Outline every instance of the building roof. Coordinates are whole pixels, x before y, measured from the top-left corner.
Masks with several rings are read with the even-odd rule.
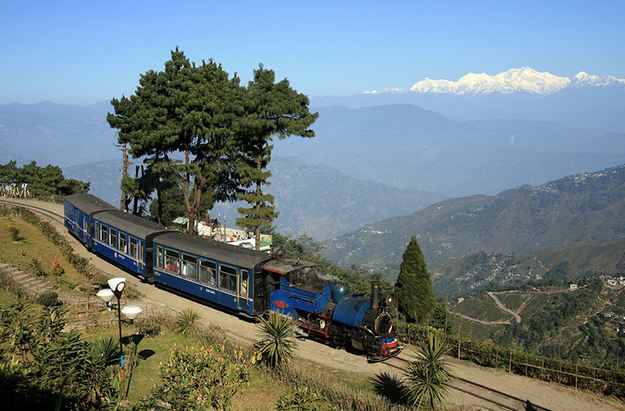
[[[154,234],[167,231],[168,229],[164,226],[157,223],[132,214],[125,213],[120,210],[114,210],[110,211],[105,211],[97,214],[94,219],[110,225],[122,230],[130,234],[138,237],[144,239],[148,236]]]
[[[179,232],[170,231],[166,233],[160,234],[154,239],[154,243],[159,244],[200,256],[235,265],[244,268],[252,269],[258,264],[267,261],[271,259],[271,255],[263,252],[248,249],[227,244],[208,239]]]
[[[93,195],[81,193],[65,196],[65,201],[66,201],[87,214],[91,215],[96,212],[110,210],[117,210],[116,207]]]

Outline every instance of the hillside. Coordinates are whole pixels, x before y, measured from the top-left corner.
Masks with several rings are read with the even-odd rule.
[[[393,216],[409,213],[423,208],[441,199],[439,194],[415,190],[403,190],[375,182],[351,177],[329,166],[308,164],[298,158],[283,158],[275,156],[270,165],[272,172],[272,184],[268,190],[275,196],[277,208],[280,214],[276,222],[277,230],[286,235],[296,236],[306,234],[318,239],[323,239],[349,232],[369,223]],[[119,180],[121,171],[120,160],[112,160],[64,168],[66,173],[73,177],[91,181],[91,192],[115,204],[120,200]],[[230,225],[234,224],[235,218],[239,217],[237,210],[239,203],[217,204],[212,212],[213,217],[221,216]]]
[[[364,227],[358,231],[326,241],[326,255],[343,265],[360,264],[372,269],[384,270],[391,279],[396,273],[404,249],[411,236],[417,235],[429,265],[453,258],[482,251],[493,253],[512,253],[523,254],[581,243],[604,243],[625,238],[625,165],[593,173],[585,173],[568,177],[535,187],[526,186],[502,192],[494,196],[475,196],[442,201],[411,215],[384,220]]]
[[[464,299],[452,306],[451,310],[454,314],[454,321],[464,335],[483,340],[490,340],[503,345],[515,344],[527,351],[576,360],[582,358],[594,359],[612,365],[625,354],[625,285],[608,286],[605,280],[594,278],[581,283],[578,289],[571,291],[568,287],[530,289],[475,295]],[[505,310],[513,312],[514,316]]]
[[[564,283],[586,277],[607,274],[617,275],[625,272],[625,239],[603,244],[580,244],[538,252],[523,256],[513,254],[489,253],[483,251],[466,256],[454,258],[428,268],[433,276],[433,287],[436,294],[452,297],[489,290],[515,288],[531,282]]]

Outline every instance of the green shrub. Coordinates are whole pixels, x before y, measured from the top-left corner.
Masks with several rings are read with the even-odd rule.
[[[409,365],[405,372],[406,380],[405,385],[406,393],[409,403],[413,406],[420,409],[425,408],[433,410],[436,407],[444,402],[444,398],[448,391],[447,383],[451,380],[452,375],[449,369],[449,365],[442,359],[448,350],[448,344],[446,339],[441,335],[430,333],[426,339],[421,341],[417,346],[417,359]]]
[[[42,305],[45,307],[54,307],[62,305],[62,302],[58,299],[58,295],[57,293],[52,291],[48,291],[43,293],[37,297],[36,302],[37,303]]]
[[[257,353],[257,359],[269,366],[275,368],[291,361],[296,347],[296,341],[294,337],[294,333],[297,329],[297,325],[290,317],[277,313],[272,313],[265,319],[261,318],[259,326],[260,328],[261,339],[256,343]]]
[[[152,315],[143,318],[137,321],[139,330],[139,333],[146,337],[151,338],[160,335],[163,323],[167,320],[164,317],[156,315]]]
[[[119,341],[111,337],[101,337],[92,343],[92,350],[94,354],[98,359],[102,360],[104,364],[109,365],[116,363],[120,357],[120,350]]]
[[[186,309],[177,315],[175,322],[175,331],[181,334],[186,335],[192,335],[196,333],[198,325],[199,315],[198,313],[191,309]]]
[[[169,361],[161,367],[161,384],[153,390],[148,399],[143,401],[143,405],[151,407],[163,403],[168,404],[168,409],[205,409],[224,410],[229,409],[232,398],[248,380],[249,375],[246,362],[241,355],[234,358],[224,354],[223,346],[204,348],[198,352],[175,351],[171,353]]]

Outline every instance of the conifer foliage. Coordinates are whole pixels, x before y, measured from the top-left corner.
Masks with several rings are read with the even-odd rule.
[[[267,70],[261,65],[254,72],[254,79],[250,81],[246,90],[244,103],[246,110],[245,124],[239,137],[242,151],[237,171],[240,177],[240,185],[245,188],[239,193],[238,199],[247,202],[251,207],[242,207],[237,210],[243,216],[237,220],[237,224],[255,233],[256,250],[259,250],[261,229],[271,227],[272,222],[277,216],[275,209],[273,196],[263,192],[263,186],[269,185],[270,171],[266,169],[270,161],[273,135],[283,139],[291,135],[306,137],[313,137],[315,132],[308,128],[318,117],[317,113],[310,113],[308,106],[309,102],[308,97],[291,88],[288,80],[284,79],[276,83],[274,70]]]
[[[417,322],[421,323],[425,322],[435,306],[435,301],[432,289],[431,279],[429,275],[423,254],[415,236],[413,236],[410,241],[404,253],[399,275],[395,287],[398,303],[398,311],[404,315],[409,322]]]
[[[189,60],[182,51],[175,49],[162,72],[151,70],[141,75],[137,89],[132,96],[111,100],[115,113],[108,115],[107,119],[111,127],[118,129],[118,142],[121,148],[128,146],[128,152],[135,159],[142,158],[147,168],[146,177],[136,184],[129,184],[127,175],[121,185],[124,192],[122,201],[139,196],[146,202],[156,190],[157,206],[150,208],[158,213],[156,220],[164,216],[163,191],[173,187],[181,187],[183,194],[180,200],[189,219],[189,231],[194,232],[196,220],[219,201],[245,200],[251,208],[241,208],[242,217],[237,223],[255,232],[258,248],[261,228],[269,228],[276,215],[273,205],[273,197],[263,192],[263,186],[267,185],[271,173],[266,169],[270,160],[272,137],[277,136],[281,139],[291,135],[311,137],[315,134],[309,127],[318,116],[308,111],[308,98],[290,87],[286,79],[275,83],[275,73],[261,66],[254,73],[254,78],[247,87],[241,86],[237,75],[230,76],[219,63],[209,60],[197,65]]]

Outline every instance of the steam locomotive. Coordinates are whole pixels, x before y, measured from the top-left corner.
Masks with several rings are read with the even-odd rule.
[[[69,232],[93,252],[151,283],[246,316],[255,317],[273,311],[288,315],[297,320],[301,335],[338,347],[351,348],[365,353],[372,362],[385,360],[398,354],[402,348],[394,333],[392,320],[388,312],[393,303],[392,292],[381,295],[378,282],[372,282],[372,294],[370,298],[360,294],[349,294],[347,287],[337,283],[338,278],[320,275],[309,262],[285,259],[278,251],[271,255],[179,232],[134,215],[125,213],[95,196],[87,194],[75,194],[66,197],[64,203],[65,225]]]

